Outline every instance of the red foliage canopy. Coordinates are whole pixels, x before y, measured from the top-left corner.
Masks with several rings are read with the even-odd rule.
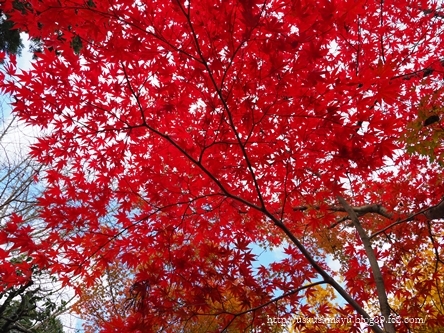
[[[69,275],[80,274],[91,283],[111,261],[119,260],[136,271],[135,285],[140,304],[126,322],[109,320],[113,330],[166,330],[178,318],[184,322],[211,310],[205,299],[217,299],[221,289],[242,301],[243,313],[218,313],[220,331],[236,318],[246,318],[235,325],[243,329],[264,324],[266,316],[297,312],[309,284],[320,279],[333,286],[351,306],[340,310],[365,316],[377,288],[382,315],[386,316],[382,294],[412,296],[405,281],[415,281],[421,261],[409,268],[407,264],[416,252],[430,245],[437,270],[420,278],[434,283],[443,277],[443,226],[435,221],[443,216],[440,204],[444,189],[441,169],[420,156],[406,153],[406,130],[426,112],[440,115],[443,93],[441,82],[444,42],[441,36],[444,14],[434,1],[302,0],[177,1],[151,0],[30,0],[27,15],[12,13],[13,21],[32,36],[42,38],[46,47],[28,72],[17,72],[12,62],[5,69],[2,89],[15,97],[14,110],[27,124],[41,127],[45,134],[32,149],[32,155],[52,169],[41,176],[47,189],[40,199],[41,215],[51,233],[34,246],[53,253],[53,270]],[[266,268],[255,269],[251,243],[275,247],[286,243],[286,258]],[[329,254],[341,260],[345,290],[333,278],[334,274],[327,264]],[[366,235],[371,240],[384,282],[382,292],[368,253]],[[403,316],[419,317],[423,308],[414,306]],[[270,302],[277,291],[289,294],[278,302]],[[423,130],[440,131],[439,120]]]

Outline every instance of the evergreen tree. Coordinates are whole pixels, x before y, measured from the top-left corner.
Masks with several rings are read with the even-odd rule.
[[[1,4],[0,7],[0,51],[6,52],[8,54],[21,55],[24,45],[21,33],[26,32],[19,29],[15,28],[15,24],[11,17],[11,11],[6,11]],[[29,52],[34,53],[42,52],[42,48],[43,46],[41,40],[38,38],[30,38]],[[31,6],[28,2],[13,1],[13,10],[21,12],[23,15],[27,10],[31,10]]]
[[[32,279],[26,284],[16,288],[12,288],[3,293],[0,293],[0,332],[5,333],[63,333],[63,326],[60,320],[53,315],[53,312],[56,308],[56,304],[48,297],[50,293],[43,292],[40,287],[35,288]]]
[[[8,19],[7,15],[1,11],[0,22],[0,50],[5,52],[9,54],[13,54],[20,55],[22,50],[24,46],[20,35],[20,31],[17,29],[13,29],[15,23]]]

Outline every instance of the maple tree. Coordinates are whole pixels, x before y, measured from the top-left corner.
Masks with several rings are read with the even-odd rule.
[[[133,272],[128,271],[120,262],[112,263],[107,267],[103,278],[95,282],[93,287],[84,286],[79,299],[73,309],[84,322],[82,326],[85,333],[95,333],[98,327],[114,326],[110,319],[123,321],[135,311],[140,311],[140,307],[144,306],[140,289],[140,285],[133,285],[131,276]],[[150,327],[155,331],[160,332],[167,331],[194,332],[192,333],[219,331],[219,319],[225,311],[236,312],[241,312],[247,308],[242,304],[242,300],[235,296],[228,290],[224,290],[211,281],[208,281],[207,285],[202,288],[197,295],[192,295],[200,301],[195,303],[195,307],[199,309],[204,307],[208,309],[205,313],[194,308],[195,315],[184,322],[173,318],[166,326]],[[235,320],[225,332],[231,333],[245,332],[241,324],[239,328]],[[180,286],[171,286],[168,297],[172,299]],[[282,325],[270,325],[274,328],[269,332],[280,333],[284,329]]]
[[[266,318],[309,312],[305,299],[319,283],[331,286],[341,300],[334,311],[344,316],[358,315],[368,320],[376,314],[385,320],[369,327],[376,332],[409,331],[409,324],[388,322],[391,315],[426,317],[431,308],[411,305],[412,311],[395,312],[392,297],[410,297],[413,292],[426,293],[412,300],[437,297],[438,281],[443,279],[443,197],[441,125],[443,50],[442,31],[444,12],[439,1],[271,0],[207,1],[43,0],[27,2],[26,13],[10,13],[18,28],[43,41],[47,48],[28,71],[17,71],[13,59],[4,67],[2,89],[15,97],[14,110],[28,125],[40,127],[46,134],[32,148],[32,156],[49,168],[40,174],[47,187],[39,199],[40,214],[49,232],[30,251],[41,266],[48,266],[68,283],[72,275],[80,276],[91,285],[115,259],[134,271],[133,286],[137,292],[137,309],[127,318],[110,317],[102,332],[149,331],[213,312],[204,300],[215,296],[219,290],[229,291],[245,309],[224,310],[218,317],[218,331],[235,324],[246,331],[259,327],[267,331]],[[283,245],[286,257],[269,265],[256,267],[252,243],[272,248]],[[433,310],[434,319],[427,322],[431,329],[444,322],[443,314]],[[416,268],[424,265],[424,259],[435,268],[432,274],[419,274]],[[360,331],[361,325],[334,327],[331,332]],[[406,285],[420,276],[422,284],[436,287],[413,289]],[[330,302],[316,307],[319,316],[327,316]],[[338,272],[328,265],[332,256],[342,264]],[[414,255],[425,248],[434,249],[419,260]],[[20,224],[19,218],[10,221],[11,227]]]
[[[411,274],[404,277],[402,272],[399,272],[403,286],[400,291],[394,294],[391,303],[394,311],[404,315],[407,313],[414,317],[422,319],[411,323],[410,328],[416,332],[437,332],[441,331],[443,327],[442,316],[444,312],[444,301],[442,293],[443,289],[443,278],[437,271],[438,268],[434,262],[428,258],[435,258],[434,250],[428,243],[428,247],[421,248],[421,251],[413,256],[403,256],[402,259],[405,265],[411,269]],[[421,265],[416,265],[415,261],[423,259]],[[429,327],[431,322],[435,323],[434,327]]]
[[[307,309],[303,316],[299,315],[294,316],[290,321],[289,326],[289,333],[330,332],[338,328],[342,330],[350,329],[352,322],[347,323],[347,321],[341,322],[340,318],[341,318],[340,314],[336,310],[337,306],[335,303],[336,297],[334,291],[331,287],[323,287],[319,285],[312,288],[310,293],[306,295],[307,301]],[[328,317],[322,318],[323,322],[322,322],[317,313],[327,313]],[[337,317],[339,322],[334,321]]]
[[[129,271],[118,262],[114,263],[110,263],[106,269],[103,277],[95,282],[93,287],[82,286],[82,291],[79,299],[74,306],[73,309],[84,322],[82,326],[85,333],[92,333],[96,332],[97,328],[105,326],[108,322],[110,318],[119,318],[122,322],[127,315],[128,305],[126,294],[130,294],[131,284],[131,276],[132,272]]]

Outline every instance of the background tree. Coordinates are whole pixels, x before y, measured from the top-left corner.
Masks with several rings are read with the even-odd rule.
[[[16,117],[8,115],[2,108],[0,146],[0,161],[1,165],[0,182],[0,236],[4,245],[0,250],[1,267],[0,276],[0,291],[6,290],[18,283],[25,284],[29,283],[33,268],[33,263],[22,258],[27,253],[32,252],[28,249],[37,247],[33,233],[32,223],[38,231],[37,206],[37,201],[36,197],[39,191],[33,180],[40,167],[31,157],[23,153],[29,140],[24,133],[20,131]],[[2,105],[6,105],[7,101],[3,98]]]
[[[3,98],[2,103],[0,121],[0,232],[2,244],[0,250],[0,332],[9,333],[63,333],[63,327],[57,316],[66,311],[65,303],[57,300],[61,293],[61,287],[57,286],[55,277],[50,275],[43,265],[39,268],[38,261],[32,262],[33,256],[41,257],[37,250],[40,237],[44,238],[45,232],[40,229],[40,222],[38,218],[37,196],[40,190],[34,179],[41,168],[26,152],[31,137],[21,130],[17,118],[3,111],[7,101]],[[11,225],[13,221],[19,223]]]
[[[442,8],[434,1],[328,1],[324,0],[216,1],[56,1],[31,1],[32,11],[11,17],[19,28],[43,39],[48,48],[29,71],[19,72],[12,61],[5,67],[2,89],[15,97],[14,110],[27,124],[49,130],[32,149],[32,155],[49,168],[40,174],[47,186],[38,201],[47,236],[39,245],[53,260],[52,269],[68,277],[80,275],[88,286],[103,275],[109,263],[118,260],[134,274],[132,286],[137,292],[137,308],[123,321],[112,317],[102,332],[153,331],[158,327],[168,328],[173,320],[182,323],[209,312],[200,295],[204,289],[209,298],[219,289],[241,300],[245,310],[216,314],[218,331],[231,327],[274,329],[265,325],[267,317],[287,317],[301,310],[314,287],[322,283],[333,288],[341,301],[311,304],[312,311],[336,304],[335,311],[345,317],[359,315],[368,320],[378,314],[385,322],[369,327],[376,332],[409,331],[405,323],[389,323],[391,315],[427,317],[428,306],[412,305],[416,311],[402,313],[395,309],[397,295],[410,292],[427,293],[411,300],[418,303],[437,296],[435,288],[409,289],[407,281],[415,281],[421,262],[405,259],[424,249],[432,249],[433,256],[423,256],[435,271],[422,275],[421,284],[430,285],[442,277],[444,186],[439,160],[431,161],[413,152],[407,153],[408,128],[419,117],[424,125],[438,126],[440,120],[419,115],[425,100],[432,94],[437,102],[443,94],[442,79]],[[266,266],[256,266],[252,244],[284,248],[285,257]],[[444,319],[436,308],[434,320],[426,323],[428,329],[436,329]],[[340,333],[361,329],[361,324],[330,328]],[[74,37],[82,44],[80,57],[71,51]],[[339,273],[328,265],[333,256],[340,264]],[[12,219],[10,228],[21,224],[19,217]],[[16,241],[14,245],[29,251],[29,246]]]

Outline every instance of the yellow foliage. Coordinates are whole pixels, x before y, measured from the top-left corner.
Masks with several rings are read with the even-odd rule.
[[[406,319],[421,322],[406,323],[406,327],[418,333],[434,333],[443,332],[444,328],[444,265],[441,261],[437,260],[437,252],[429,242],[428,246],[421,250],[404,256],[403,261],[406,268],[410,270],[409,279],[403,279],[403,287],[402,292],[396,294],[391,297],[391,304],[394,311]],[[438,254],[441,259],[444,255],[444,251]],[[421,265],[415,264],[419,261]]]
[[[341,308],[333,301],[337,298],[333,289],[331,286],[318,285],[311,288],[306,295],[306,302],[311,311],[293,317],[292,323],[288,328],[288,333],[326,333],[334,330],[337,332],[348,332],[351,324],[346,322],[340,322],[341,314],[338,309]]]

